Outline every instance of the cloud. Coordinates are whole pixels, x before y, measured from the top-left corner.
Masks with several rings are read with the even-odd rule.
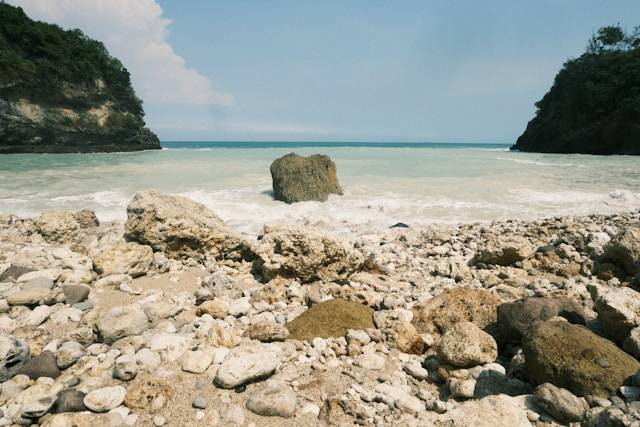
[[[9,0],[13,5],[21,6],[30,17],[37,20],[56,23],[64,28],[79,28],[89,36],[103,42],[112,55],[119,58],[131,73],[132,82],[137,93],[145,102],[211,105],[228,105],[233,103],[233,97],[229,94],[219,92],[213,89],[209,80],[195,69],[188,67],[184,59],[177,54],[167,40],[170,20],[164,17],[161,6],[154,0]]]

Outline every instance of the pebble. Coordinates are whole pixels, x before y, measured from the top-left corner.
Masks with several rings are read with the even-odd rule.
[[[94,412],[106,412],[117,407],[123,403],[125,398],[126,390],[123,386],[113,386],[111,387],[107,387],[91,391],[84,397],[83,402],[88,409]]]
[[[206,399],[202,397],[197,397],[192,401],[192,405],[194,408],[201,409],[206,409],[208,405],[208,403]]]

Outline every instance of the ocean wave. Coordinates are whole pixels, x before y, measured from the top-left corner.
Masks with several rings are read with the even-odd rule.
[[[497,157],[496,160],[500,160],[509,161],[517,163],[534,165],[541,166],[549,166],[570,167],[575,165],[572,163],[554,163],[537,161],[526,159],[513,158]]]

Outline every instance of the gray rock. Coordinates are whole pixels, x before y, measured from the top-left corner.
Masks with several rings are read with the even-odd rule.
[[[129,355],[125,354],[117,358],[115,362],[113,372],[112,374],[113,378],[118,379],[124,381],[129,381],[135,378],[137,374],[138,370],[137,364],[137,360],[135,355]]]
[[[0,334],[0,382],[6,381],[14,376],[30,359],[30,349],[28,345],[14,336],[5,334]]]
[[[290,386],[283,382],[279,381],[268,381],[257,390],[251,393],[246,403],[247,409],[254,413],[264,416],[277,416],[287,418],[291,417],[295,411],[297,400],[296,392]]]
[[[68,412],[79,412],[88,410],[83,401],[85,396],[83,392],[74,388],[69,388],[61,391],[56,402],[55,412],[59,413]]]
[[[229,389],[256,380],[266,378],[273,374],[281,362],[281,355],[275,348],[265,345],[261,346],[244,346],[233,348],[229,354],[218,369],[214,381],[217,386]]]
[[[192,407],[196,408],[197,409],[206,409],[208,405],[208,404],[207,400],[203,397],[196,397],[192,402]]]
[[[61,345],[58,349],[56,356],[56,360],[57,366],[61,369],[65,369],[76,363],[84,354],[84,346],[78,342],[72,341],[67,341]]]
[[[245,416],[244,411],[242,407],[236,404],[229,404],[221,411],[220,416],[223,425],[228,425],[232,426],[235,425],[240,426],[244,425],[245,420]]]
[[[25,274],[35,271],[35,269],[29,267],[18,265],[12,264],[0,274],[0,282],[12,281],[16,281],[19,277]]]
[[[17,371],[17,374],[27,375],[31,379],[35,380],[41,377],[57,378],[61,373],[57,365],[56,357],[51,351],[43,351],[42,353],[32,358]]]
[[[113,386],[111,387],[106,387],[91,391],[84,397],[83,402],[88,409],[94,412],[106,412],[119,406],[125,401],[126,390],[123,386]]]
[[[493,337],[481,329],[471,322],[458,322],[445,333],[438,346],[438,354],[445,362],[457,367],[471,367],[495,361],[497,357],[497,345]]]
[[[621,386],[619,390],[620,394],[628,401],[636,401],[640,400],[640,387],[632,386]]]
[[[54,281],[48,277],[40,276],[31,279],[23,283],[21,288],[24,290],[33,289],[44,289],[51,290],[54,285]]]
[[[590,407],[585,400],[576,396],[568,390],[557,387],[550,383],[545,383],[534,389],[534,396],[537,404],[557,420],[563,423],[578,422],[584,417],[585,413]]]
[[[595,310],[606,334],[621,345],[629,335],[633,328],[640,325],[640,293],[628,287],[612,288],[605,292],[600,293],[595,300]]]
[[[291,153],[273,161],[270,168],[273,184],[274,199],[289,203],[305,201],[326,201],[329,194],[342,194],[342,190],[338,181],[335,164],[327,155],[316,155],[304,157]]]
[[[69,285],[62,287],[62,289],[65,296],[65,302],[70,305],[74,305],[82,302],[86,300],[90,293],[90,289],[88,286],[76,285]]]
[[[30,402],[26,403],[22,408],[22,416],[26,418],[39,418],[45,415],[53,406],[57,398],[56,396],[46,396]]]
[[[143,310],[136,306],[119,306],[111,309],[101,316],[96,324],[100,335],[105,343],[111,344],[120,339],[132,335],[138,335],[148,329],[149,325],[148,319]]]

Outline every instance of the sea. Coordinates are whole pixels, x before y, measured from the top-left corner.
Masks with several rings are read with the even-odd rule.
[[[511,152],[506,144],[452,143],[277,142],[162,142],[163,149],[129,153],[65,154],[24,154],[0,155],[0,212],[30,217],[50,209],[94,209],[101,221],[125,220],[127,205],[136,191],[148,189],[183,195],[204,204],[238,231],[250,235],[258,234],[266,223],[296,223],[322,226],[340,232],[374,232],[401,222],[411,226],[439,223],[453,224],[504,219],[531,219],[564,215],[611,214],[640,208],[640,161],[639,157],[548,154]],[[327,202],[305,202],[288,205],[273,199],[269,166],[274,159],[291,152],[306,155],[319,153],[328,155],[336,162],[339,179],[344,189],[344,196],[331,195]]]

